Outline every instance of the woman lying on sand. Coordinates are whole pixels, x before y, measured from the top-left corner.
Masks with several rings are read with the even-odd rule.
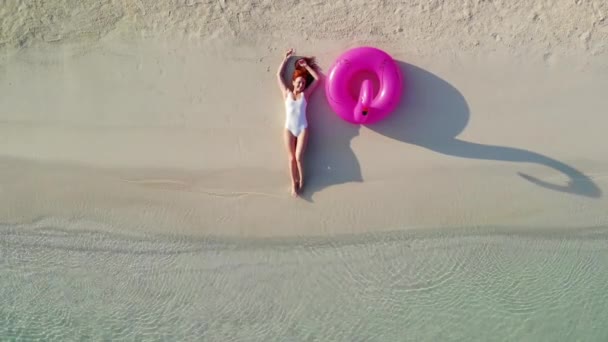
[[[289,158],[289,167],[292,183],[291,192],[294,197],[302,190],[304,181],[303,166],[302,161],[308,137],[308,124],[306,115],[307,101],[312,93],[316,88],[319,82],[319,75],[315,69],[314,57],[301,58],[296,61],[295,70],[292,76],[292,85],[290,86],[284,81],[282,75],[286,62],[293,53],[293,49],[289,49],[286,53],[277,73],[277,78],[282,96],[285,102],[286,114],[286,119],[284,135]]]

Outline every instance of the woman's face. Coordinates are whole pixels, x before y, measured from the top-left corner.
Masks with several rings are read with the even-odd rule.
[[[293,85],[294,91],[298,92],[302,92],[305,88],[306,84],[306,80],[302,76],[298,77],[293,81]]]

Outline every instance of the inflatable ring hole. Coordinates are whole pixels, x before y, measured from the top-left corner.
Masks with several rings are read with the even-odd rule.
[[[355,73],[349,81],[348,84],[348,88],[349,94],[355,101],[358,100],[362,84],[364,80],[368,79],[371,81],[374,97],[379,93],[380,85],[379,78],[374,72],[366,70],[362,70]],[[366,115],[367,113],[363,114]]]

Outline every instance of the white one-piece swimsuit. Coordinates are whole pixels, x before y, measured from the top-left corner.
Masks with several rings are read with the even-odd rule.
[[[285,128],[291,132],[291,134],[297,137],[308,125],[306,116],[306,112],[307,102],[303,93],[300,93],[300,98],[296,100],[292,92],[289,92],[285,99],[286,119]]]

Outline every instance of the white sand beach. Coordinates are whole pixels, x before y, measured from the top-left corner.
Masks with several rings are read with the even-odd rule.
[[[29,2],[14,0],[0,4],[0,223],[25,227],[54,226],[79,229],[241,236],[333,235],[430,227],[492,226],[581,228],[608,224],[608,18],[608,2],[602,0],[578,1],[352,1],[320,2],[223,0],[213,1],[178,1],[126,0]],[[312,133],[305,159],[306,185],[302,195],[295,199],[290,196],[287,156],[282,142],[285,114],[275,75],[285,49],[294,47],[297,55],[315,55],[324,72],[343,51],[362,44],[382,48],[397,60],[407,81],[400,106],[388,119],[370,127],[347,124],[330,111],[322,86],[312,97],[307,114]]]

